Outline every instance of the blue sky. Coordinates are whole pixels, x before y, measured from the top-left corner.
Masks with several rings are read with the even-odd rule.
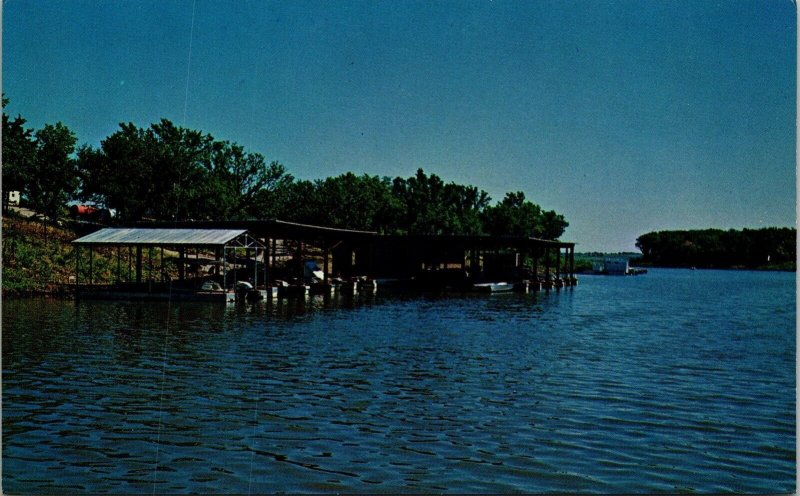
[[[571,224],[563,238],[578,243],[578,251],[633,250],[636,237],[651,230],[712,227],[731,228],[795,225],[796,7],[789,0],[712,2],[708,1],[377,1],[347,2],[163,0],[155,1],[7,0],[3,2],[3,92],[10,98],[9,113],[21,113],[34,128],[60,120],[76,132],[80,142],[96,146],[125,120],[144,126],[163,118],[239,143],[285,165],[295,177],[313,179],[347,172],[408,177],[420,167],[449,181],[480,186],[497,201],[507,192],[520,190],[536,203],[564,214]]]

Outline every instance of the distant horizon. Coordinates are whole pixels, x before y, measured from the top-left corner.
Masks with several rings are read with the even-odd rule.
[[[707,0],[663,3],[615,2],[391,2],[269,2],[121,1],[27,2],[11,0],[3,3],[3,93],[9,100],[8,115],[22,114],[31,128],[61,121],[76,133],[80,144],[97,145],[126,121],[144,128],[162,118],[239,144],[285,166],[295,178],[314,180],[346,173],[409,178],[419,167],[447,182],[473,185],[488,192],[495,203],[507,192],[523,191],[529,200],[564,215],[570,225],[562,238],[585,252],[634,252],[637,236],[663,230],[796,227],[796,7],[789,2],[718,4]]]

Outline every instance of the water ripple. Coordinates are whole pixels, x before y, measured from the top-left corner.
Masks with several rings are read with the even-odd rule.
[[[641,279],[585,277],[578,289],[542,294],[471,298],[379,298],[348,302],[318,300],[253,308],[229,308],[212,306],[36,301],[5,302],[3,309],[3,485],[8,492],[42,493],[397,492],[746,492],[769,493],[791,492],[795,478],[794,275],[784,274],[656,270]]]

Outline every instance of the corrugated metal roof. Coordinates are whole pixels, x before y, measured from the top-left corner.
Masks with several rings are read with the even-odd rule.
[[[283,221],[275,219],[263,219],[261,220],[221,220],[167,222],[167,221],[158,222],[144,221],[140,224],[131,224],[130,227],[154,227],[187,228],[191,229],[208,228],[245,229],[252,234],[258,237],[284,239],[302,239],[307,240],[316,239],[320,240],[325,239],[331,240],[354,239],[360,240],[379,235],[374,231],[367,231],[344,229]]]
[[[73,243],[84,244],[129,245],[162,245],[222,246],[248,231],[244,230],[218,229],[195,229],[127,228],[105,228],[73,241]]]

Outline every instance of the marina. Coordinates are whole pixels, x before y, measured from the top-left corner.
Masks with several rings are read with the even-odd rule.
[[[420,236],[380,235],[374,232],[337,229],[271,220],[173,223],[174,227],[151,223],[134,227],[103,228],[75,240],[75,290],[78,298],[229,302],[339,294],[343,295],[368,294],[381,290],[498,293],[514,291],[525,292],[573,287],[578,283],[574,271],[574,243],[508,236]],[[116,253],[117,266],[111,282],[95,280],[93,265],[94,250]],[[123,251],[127,251],[127,268],[121,263]]]

